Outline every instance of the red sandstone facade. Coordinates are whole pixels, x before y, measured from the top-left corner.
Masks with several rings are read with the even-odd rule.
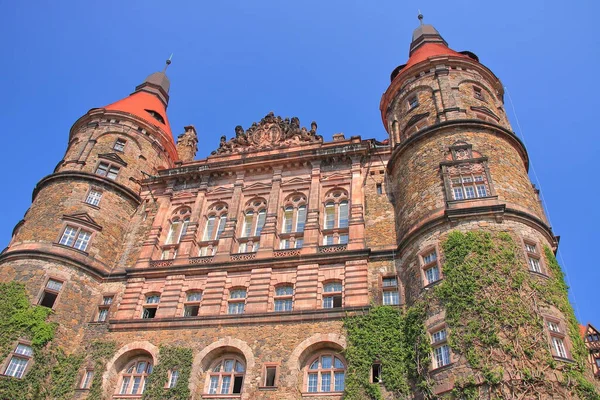
[[[382,119],[391,139],[383,142],[338,134],[328,143],[318,134],[316,122],[303,128],[297,118],[285,119],[269,114],[246,130],[237,126],[234,139],[223,138],[217,150],[206,159],[194,160],[199,139],[191,125],[174,142],[166,113],[169,83],[164,73],[153,74],[128,97],[106,107],[93,109],[73,124],[66,154],[54,171],[36,186],[31,207],[16,228],[10,244],[0,257],[1,279],[25,282],[33,302],[43,302],[54,281],[61,284],[51,305],[61,326],[56,340],[69,351],[78,351],[95,338],[116,341],[119,349],[101,373],[106,398],[120,399],[142,397],[139,389],[125,383],[128,368],[140,362],[156,363],[160,344],[176,345],[193,348],[194,358],[190,388],[194,398],[291,399],[338,399],[342,396],[345,338],[341,320],[347,313],[368,308],[372,303],[409,304],[427,287],[442,278],[440,242],[450,230],[484,229],[508,232],[523,242],[523,256],[536,274],[548,273],[539,254],[543,245],[556,249],[557,243],[527,173],[528,157],[522,142],[512,132],[504,111],[502,84],[472,53],[451,51],[433,27],[424,24],[415,31],[409,62],[393,71],[391,84],[381,99]],[[436,368],[431,374],[440,395],[453,387],[452,369]],[[215,375],[215,366],[230,360],[241,365],[238,378],[231,374],[230,386],[224,389],[224,375]],[[427,320],[432,336],[443,321],[442,311]],[[547,309],[553,321],[565,322],[557,309]],[[321,368],[313,385],[311,364]],[[324,371],[324,357],[337,364]],[[269,381],[267,369],[275,368],[274,381]],[[83,386],[76,396],[84,399],[88,393]],[[453,359],[456,369],[465,369],[464,363]]]

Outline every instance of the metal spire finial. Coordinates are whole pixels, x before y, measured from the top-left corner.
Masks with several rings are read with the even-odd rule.
[[[166,64],[163,70],[163,74],[164,72],[165,74],[168,67],[172,62],[173,52],[167,60],[166,59]]]
[[[424,17],[420,10],[418,10],[418,18],[420,22],[421,25],[423,25],[423,19]]]

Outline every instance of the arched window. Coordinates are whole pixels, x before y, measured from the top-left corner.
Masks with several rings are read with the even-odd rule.
[[[228,314],[243,314],[245,309],[245,305],[247,292],[245,288],[234,288],[230,290],[228,304]]]
[[[321,353],[320,355],[312,359],[308,364],[306,368],[306,391],[312,393],[343,392],[345,385],[345,374],[346,366],[340,355],[333,353]]]
[[[303,234],[307,215],[306,196],[299,193],[294,193],[285,198],[282,216],[282,222],[279,235],[280,241],[280,249],[299,248],[303,247]]]
[[[335,189],[327,193],[325,197],[323,217],[323,245],[348,244],[349,207],[348,195],[346,191],[341,189]]]
[[[226,225],[228,214],[228,207],[226,203],[215,203],[209,207],[204,231],[202,238],[202,242],[209,242],[200,244],[199,255],[202,256],[211,256],[215,254],[217,246],[217,242],[224,230]]]
[[[274,311],[278,312],[285,311],[292,311],[293,307],[293,286],[290,284],[283,284],[276,287],[275,286],[274,306]]]
[[[183,236],[187,233],[188,226],[189,226],[191,210],[187,206],[176,211],[171,219],[169,230],[165,244],[167,245],[174,244],[178,244]]]
[[[239,252],[242,253],[258,251],[259,243],[259,238],[266,220],[266,211],[267,203],[265,199],[261,198],[254,198],[246,203],[243,219],[242,229],[238,238],[239,246]]]
[[[338,308],[342,307],[342,293],[343,287],[341,281],[334,281],[323,284],[323,308]]]
[[[139,358],[127,364],[120,376],[119,383],[117,387],[117,394],[124,395],[141,395],[144,391],[147,378],[152,371],[153,365],[151,360],[146,358]]]
[[[210,369],[208,376],[208,394],[237,394],[241,393],[242,389],[245,372],[245,365],[243,361],[237,357],[232,355],[226,355],[215,362]]]

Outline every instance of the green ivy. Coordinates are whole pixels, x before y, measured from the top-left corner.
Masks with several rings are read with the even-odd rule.
[[[442,246],[444,251],[445,261],[443,268],[444,280],[434,289],[434,296],[446,310],[446,321],[450,334],[448,340],[454,354],[464,357],[472,369],[474,375],[457,380],[453,394],[458,397],[471,398],[503,398],[549,396],[560,395],[570,398],[573,394],[586,399],[599,399],[598,395],[584,376],[586,350],[578,333],[578,326],[567,298],[567,287],[564,283],[562,272],[548,247],[545,251],[551,276],[545,278],[529,273],[522,260],[522,251],[508,233],[493,234],[486,232],[476,231],[467,233],[452,232]],[[576,363],[555,361],[551,355],[545,331],[544,321],[541,316],[544,302],[554,305],[564,314],[569,323],[569,336],[574,348],[572,356]],[[558,384],[553,378],[562,373],[566,377]]]
[[[33,365],[22,379],[4,377],[0,378],[0,398],[15,400],[33,400],[52,399],[56,400],[71,399],[74,391],[77,373],[82,361],[82,357],[74,355],[67,355],[59,348],[49,346],[54,336],[57,324],[45,321],[51,313],[51,309],[39,306],[31,306],[24,285],[16,282],[0,283],[0,350],[0,359],[4,360],[13,349],[15,343],[19,338],[31,341],[33,352]]]
[[[546,247],[544,253],[549,271],[549,277],[538,276],[529,272],[524,262],[522,251],[510,234],[475,231],[466,233],[454,231],[442,243],[445,261],[442,267],[444,278],[434,289],[426,292],[404,312],[388,306],[375,306],[366,314],[346,317],[344,324],[348,341],[346,356],[348,363],[345,399],[383,399],[381,385],[370,383],[371,366],[375,360],[381,361],[383,384],[388,392],[386,398],[407,398],[415,388],[423,398],[433,399],[432,383],[428,376],[431,350],[430,343],[424,324],[427,315],[439,313],[440,307],[445,310],[445,320],[449,332],[448,341],[453,353],[467,361],[470,370],[458,370],[451,397],[472,400],[483,398],[498,399],[529,398],[576,398],[594,400],[600,399],[594,385],[586,377],[587,350],[579,333],[579,327],[568,299],[568,289],[562,272],[551,250]],[[547,339],[545,323],[541,316],[547,308],[544,304],[556,306],[566,318],[573,362],[555,360],[552,356]]]
[[[114,354],[116,350],[116,343],[111,341],[93,341],[88,348],[93,366],[94,373],[87,399],[90,400],[103,400],[102,391],[102,376],[106,367],[106,363]]]
[[[143,397],[144,400],[186,400],[190,398],[189,381],[193,360],[192,349],[179,347],[161,346],[159,351],[158,362],[153,371],[148,377]],[[173,388],[166,388],[169,377],[169,371],[177,370],[180,374],[176,384]]]
[[[410,380],[417,382],[420,390],[427,393],[431,391],[425,374],[429,365],[430,344],[424,326],[425,313],[423,307],[411,307],[405,312],[391,306],[374,306],[367,314],[350,316],[345,319],[344,326],[347,332],[348,343],[345,355],[348,364],[344,398],[352,400],[373,399],[382,400],[381,384],[370,382],[371,369],[375,360],[382,364],[381,379],[389,397],[398,398],[406,398],[411,392]]]

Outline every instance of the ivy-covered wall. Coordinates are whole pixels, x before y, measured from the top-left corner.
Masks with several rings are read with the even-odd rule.
[[[30,367],[26,375],[21,379],[6,377],[0,378],[0,398],[15,400],[44,400],[48,399],[59,400],[72,398],[80,366],[83,359],[81,355],[67,355],[60,348],[50,345],[56,331],[56,324],[45,321],[52,311],[48,308],[39,306],[31,306],[24,287],[21,283],[0,283],[0,360],[5,361],[19,339],[30,341],[34,352]]]
[[[159,351],[158,362],[148,379],[143,397],[144,400],[186,400],[190,398],[189,381],[192,367],[193,359],[192,349],[180,347],[161,346]],[[180,374],[174,388],[166,388],[171,371],[176,371]]]
[[[443,280],[404,311],[385,306],[373,307],[368,314],[348,317],[345,322],[348,339],[347,357],[348,367],[346,399],[383,399],[381,385],[370,383],[370,368],[375,360],[381,361],[383,386],[389,397],[400,399],[408,396],[412,389],[425,398],[434,398],[431,381],[428,377],[431,350],[425,324],[428,316],[439,312],[441,306],[445,311],[445,321],[449,334],[448,340],[457,363],[452,367],[457,373],[451,397],[471,399],[555,398],[600,399],[595,387],[585,376],[587,351],[578,330],[578,325],[569,302],[563,274],[551,250],[547,247],[543,250],[550,276],[544,277],[530,273],[525,265],[522,251],[510,234],[478,231],[465,233],[456,231],[450,233],[441,245],[444,255]],[[552,356],[543,314],[552,312],[554,306],[566,319],[572,361],[557,360]]]

